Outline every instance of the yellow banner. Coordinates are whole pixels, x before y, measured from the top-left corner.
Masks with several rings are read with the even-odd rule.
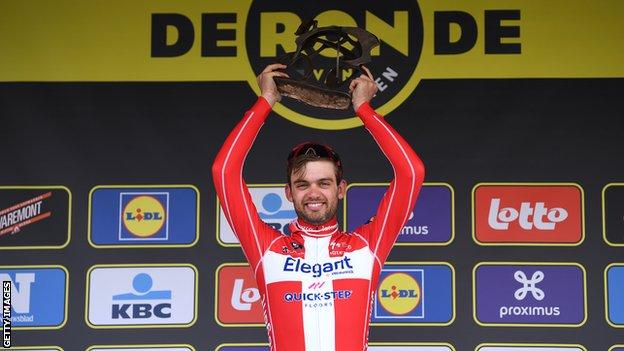
[[[245,47],[246,20],[252,1],[146,0],[123,1],[119,0],[3,0],[0,4],[0,81],[242,81],[254,76]],[[624,77],[624,26],[621,17],[624,12],[624,1],[551,0],[547,1],[475,1],[469,0],[455,1],[421,0],[419,4],[423,18],[423,48],[418,67],[420,78],[529,78]],[[194,35],[190,48],[182,55],[174,57],[152,57],[152,14],[179,14],[186,18]],[[454,54],[436,54],[435,31],[436,12],[460,12],[466,23],[476,23],[476,41],[467,51]],[[500,44],[519,44],[520,54],[486,53],[485,36],[516,29],[519,35],[501,35]],[[221,20],[210,32],[203,32],[203,14],[230,14],[229,19]],[[468,29],[456,23],[448,23],[451,41],[466,37]],[[202,45],[213,49],[226,48],[235,56],[216,57],[202,54]],[[503,9],[516,11],[520,18],[496,20],[495,11]],[[175,40],[178,33],[167,27],[167,41]],[[493,14],[495,19],[489,22],[485,18]],[[218,39],[221,34],[227,39]]]

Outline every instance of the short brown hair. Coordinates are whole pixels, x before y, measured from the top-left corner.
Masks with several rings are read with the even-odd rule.
[[[287,158],[287,166],[286,170],[287,174],[287,183],[290,185],[292,173],[299,174],[305,171],[306,164],[309,162],[323,160],[332,162],[334,164],[336,180],[337,184],[342,180],[343,174],[342,163],[338,154],[329,146],[311,142],[304,142],[294,147]]]

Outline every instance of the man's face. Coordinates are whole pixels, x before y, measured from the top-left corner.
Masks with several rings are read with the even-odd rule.
[[[335,216],[337,211],[338,200],[344,197],[346,189],[346,183],[343,179],[340,183],[337,183],[335,173],[335,166],[331,161],[323,160],[307,162],[304,171],[299,174],[291,173],[291,183],[286,186],[285,190],[287,199],[293,203],[298,216],[310,224],[319,225],[324,223]]]

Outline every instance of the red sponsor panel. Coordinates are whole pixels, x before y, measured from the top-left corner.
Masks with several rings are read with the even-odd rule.
[[[222,324],[264,324],[264,321],[260,296],[255,279],[249,266],[222,266],[217,273],[217,320]]]
[[[581,188],[576,185],[500,185],[480,184],[475,187],[473,194],[473,234],[477,242],[487,244],[550,244],[571,245],[580,243],[584,238],[583,219],[583,194]]]

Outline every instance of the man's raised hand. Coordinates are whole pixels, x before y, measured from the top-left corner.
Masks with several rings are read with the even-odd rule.
[[[267,66],[257,77],[258,84],[261,91],[261,96],[265,98],[272,107],[277,101],[278,103],[281,99],[281,95],[278,90],[273,78],[276,77],[283,77],[287,78],[289,77],[286,73],[278,71],[279,69],[283,69],[287,67],[286,65],[277,63],[278,64],[272,64]]]
[[[359,110],[358,109],[363,103],[368,102],[374,97],[378,89],[377,85],[374,81],[373,77],[369,69],[364,66],[360,67],[367,73],[361,75],[350,82],[349,89],[352,99],[352,104],[355,111]]]

